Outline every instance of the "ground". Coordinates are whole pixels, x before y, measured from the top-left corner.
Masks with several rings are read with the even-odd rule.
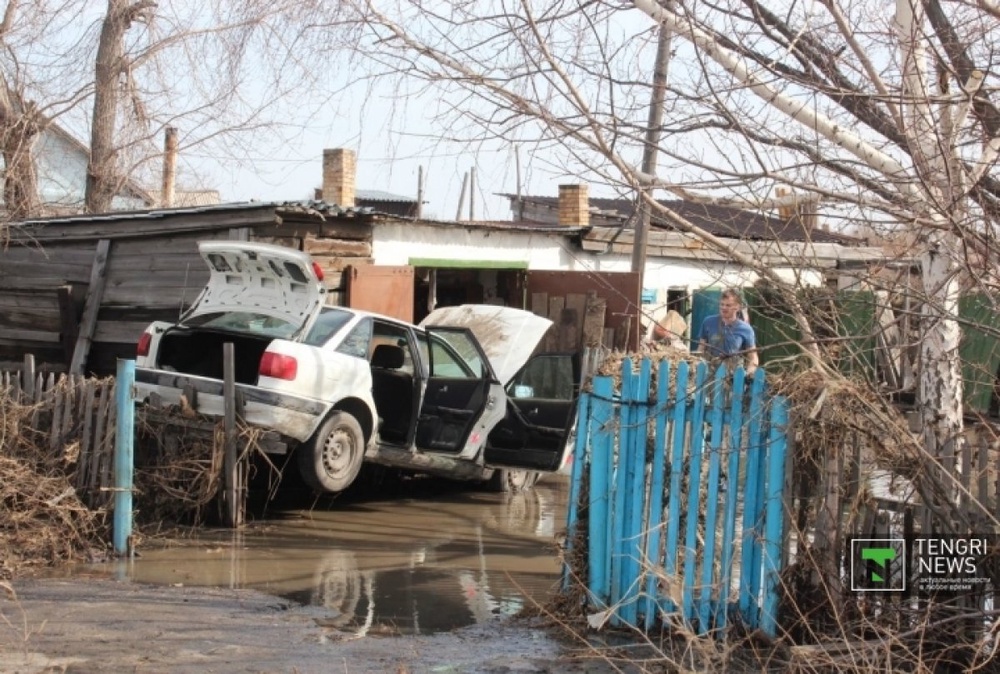
[[[514,620],[430,636],[350,637],[323,625],[325,613],[252,590],[153,586],[103,579],[77,578],[9,581],[0,604],[0,671],[21,674],[115,672],[177,673],[208,672],[223,674],[271,672],[277,673],[414,674],[419,672],[489,674],[546,672],[552,674],[600,674],[619,670],[560,639],[558,633],[536,621]]]

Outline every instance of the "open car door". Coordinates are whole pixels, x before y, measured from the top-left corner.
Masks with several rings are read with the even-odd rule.
[[[577,354],[557,353],[541,353],[532,357],[506,387],[507,403],[506,415],[491,432],[484,456],[486,466],[518,468],[539,471],[556,471],[562,464],[575,411],[580,379],[580,362]]]
[[[496,379],[488,360],[469,328],[432,326],[425,328],[426,340],[419,339],[422,355],[430,370],[417,420],[416,443],[418,449],[459,454],[466,459],[476,455],[485,443],[490,430],[503,418],[505,410],[503,387]]]

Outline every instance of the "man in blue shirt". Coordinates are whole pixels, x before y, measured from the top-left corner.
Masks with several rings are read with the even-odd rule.
[[[755,333],[752,327],[739,316],[743,306],[741,293],[736,288],[730,288],[723,291],[720,298],[719,314],[709,316],[703,321],[699,334],[699,346],[698,351],[710,359],[722,361],[734,366],[745,363],[747,375],[752,376],[759,363],[758,355],[756,349]]]

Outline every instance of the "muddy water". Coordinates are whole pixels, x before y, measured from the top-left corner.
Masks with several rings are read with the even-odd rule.
[[[324,610],[323,625],[352,634],[428,634],[486,622],[518,612],[526,603],[545,601],[557,585],[560,571],[555,552],[555,540],[565,527],[567,482],[549,479],[527,493],[507,495],[484,493],[431,483],[390,498],[363,497],[269,511],[266,518],[250,524],[243,532],[210,531],[163,548],[143,549],[132,562],[118,562],[113,572],[141,582],[170,585],[252,588]],[[107,565],[93,570],[112,571]]]

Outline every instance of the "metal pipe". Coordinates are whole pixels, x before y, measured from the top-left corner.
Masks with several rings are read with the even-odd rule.
[[[134,468],[134,415],[135,361],[130,359],[117,359],[116,392],[117,420],[114,465],[114,490],[113,542],[114,552],[118,555],[123,556],[131,553],[133,472]]]

